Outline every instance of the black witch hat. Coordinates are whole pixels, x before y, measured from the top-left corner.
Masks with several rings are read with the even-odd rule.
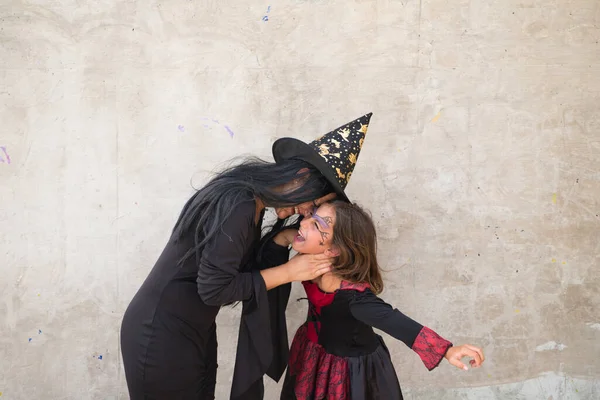
[[[328,133],[308,144],[293,138],[281,138],[274,142],[272,150],[275,161],[279,162],[289,159],[300,159],[311,164],[320,171],[333,187],[339,198],[349,201],[344,191],[350,179],[362,147],[372,113],[369,113]]]

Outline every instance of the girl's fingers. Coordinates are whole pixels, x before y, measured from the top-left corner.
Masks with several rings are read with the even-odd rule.
[[[462,358],[466,357],[473,358],[469,362],[470,366],[474,368],[480,367],[484,360],[483,353],[481,349],[471,345],[464,345],[455,347],[456,351],[452,353],[448,359],[450,363],[458,368],[465,370],[469,370],[467,366],[461,362]]]
[[[479,354],[481,361],[481,363],[485,361],[485,356],[484,358],[483,350],[480,348],[472,345],[466,344],[464,346],[476,352]]]
[[[459,360],[460,359],[454,358],[450,358],[448,361],[453,365],[458,368],[462,370],[468,370],[468,367]]]
[[[476,350],[474,350],[477,355],[476,359],[475,357],[476,365],[477,367],[482,366],[480,365],[484,362],[484,358],[483,353],[480,348]]]
[[[465,348],[463,352],[463,357],[471,357],[473,362],[471,365],[475,367],[479,367],[483,361],[480,356],[479,353],[466,347]]]
[[[477,352],[465,347],[461,354],[463,357],[465,356],[473,358],[473,361],[475,361],[475,365],[478,367],[481,363],[482,361],[480,356]]]

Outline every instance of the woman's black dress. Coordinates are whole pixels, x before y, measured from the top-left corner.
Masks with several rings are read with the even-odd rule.
[[[221,306],[239,301],[243,302],[237,354],[231,393],[233,399],[261,399],[263,395],[262,375],[266,373],[276,380],[280,378],[287,362],[288,346],[284,311],[289,297],[290,285],[285,285],[267,292],[264,282],[254,262],[256,249],[260,239],[260,224],[255,224],[255,202],[249,193],[242,203],[234,209],[225,222],[222,231],[206,244],[199,261],[194,255],[181,265],[177,263],[194,244],[193,232],[179,241],[170,239],[154,267],[126,310],[121,327],[121,348],[130,396],[132,400],[151,399],[163,400],[190,399],[214,399],[217,362],[217,344],[215,319]],[[286,263],[289,256],[288,249],[277,245],[270,241],[264,250],[262,268]]]

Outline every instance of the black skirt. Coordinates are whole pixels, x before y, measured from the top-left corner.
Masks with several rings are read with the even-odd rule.
[[[387,348],[380,336],[380,345],[370,354],[352,357],[342,357],[327,353],[323,347],[309,339],[307,333],[307,325],[302,325],[294,338],[290,351],[290,360],[281,395],[281,400],[403,400],[398,379]]]

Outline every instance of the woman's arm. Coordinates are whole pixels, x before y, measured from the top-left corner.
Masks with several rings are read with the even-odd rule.
[[[255,284],[252,272],[240,272],[241,265],[245,256],[249,251],[254,242],[254,216],[256,207],[254,201],[250,199],[238,205],[225,221],[221,229],[204,247],[198,268],[197,281],[197,291],[203,302],[208,305],[217,306],[237,301],[249,300],[255,292]]]
[[[232,214],[228,217],[219,233],[209,241],[203,250],[198,271],[197,282],[198,293],[203,301],[208,305],[216,306],[249,299],[253,296],[257,286],[261,282],[255,282],[256,279],[263,279],[267,290],[289,282],[313,279],[330,270],[330,259],[323,255],[303,255],[294,257],[286,263],[275,267],[253,272],[240,272],[242,260],[254,242],[253,238],[255,206],[253,199],[239,205]],[[289,238],[292,232],[288,232],[284,238]]]

